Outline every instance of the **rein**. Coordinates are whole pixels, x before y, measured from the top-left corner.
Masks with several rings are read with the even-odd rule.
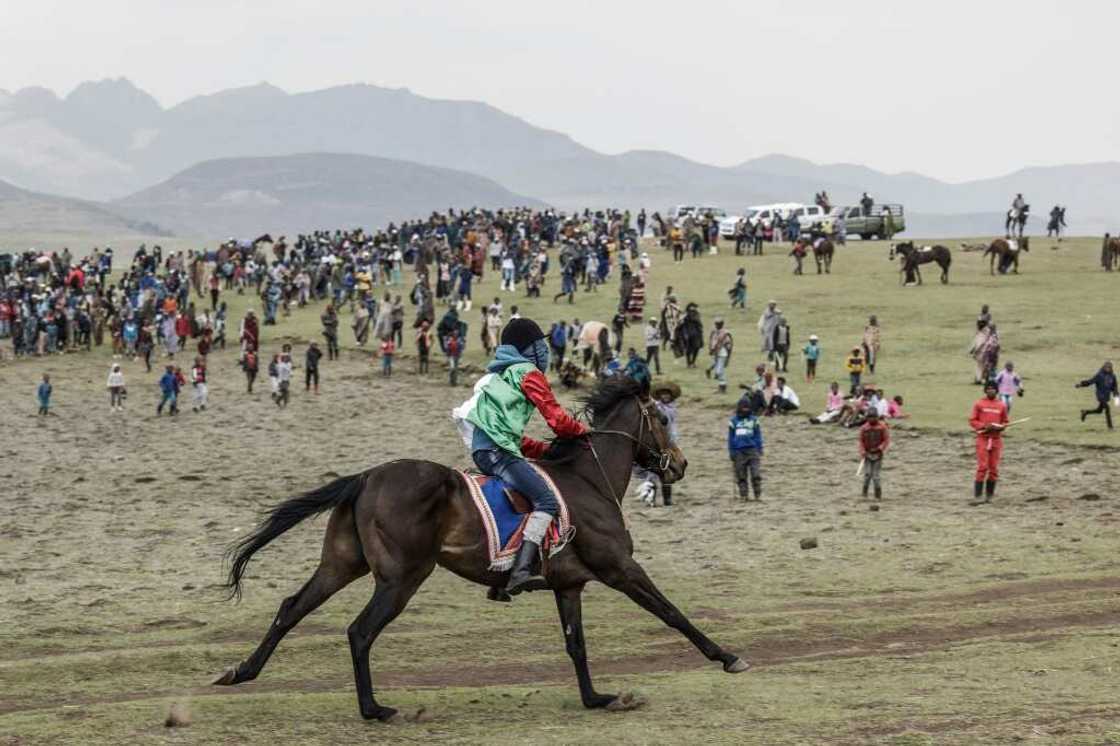
[[[639,401],[638,405],[642,418],[640,422],[638,437],[624,431],[609,429],[593,429],[588,432],[588,446],[605,483],[610,491],[611,496],[621,512],[621,498],[614,489],[613,484],[608,475],[594,446],[591,436],[598,435],[611,435],[624,437],[632,442],[637,447],[644,448],[658,459],[659,469],[663,471],[668,468],[672,455],[667,451],[658,451],[643,442],[642,437],[650,414]]]

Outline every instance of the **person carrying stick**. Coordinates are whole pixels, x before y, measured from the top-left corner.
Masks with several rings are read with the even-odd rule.
[[[984,397],[976,401],[972,407],[969,423],[976,436],[976,448],[977,466],[974,482],[974,498],[979,501],[983,496],[983,502],[989,502],[994,495],[999,475],[999,465],[1003,450],[1002,433],[1009,423],[1006,404],[998,398],[998,389],[994,382],[988,381],[984,386]]]

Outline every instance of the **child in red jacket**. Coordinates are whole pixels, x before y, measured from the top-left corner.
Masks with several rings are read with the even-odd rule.
[[[874,495],[877,500],[882,498],[882,492],[880,479],[883,459],[890,443],[889,427],[880,417],[876,408],[869,406],[866,416],[866,421],[861,427],[859,433],[859,447],[863,468],[863,477],[862,496],[867,498],[870,486],[874,484]]]

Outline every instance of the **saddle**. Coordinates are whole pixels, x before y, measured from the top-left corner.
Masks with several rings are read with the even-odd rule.
[[[524,528],[532,509],[532,504],[525,496],[510,488],[501,479],[473,472],[459,471],[460,475],[466,484],[480,517],[487,546],[489,569],[495,572],[505,572],[509,570],[522,541]],[[560,510],[545,536],[542,546],[544,558],[550,558],[560,551],[571,539],[574,533],[566,503],[561,493],[547,473],[537,465],[529,462],[556,495]]]

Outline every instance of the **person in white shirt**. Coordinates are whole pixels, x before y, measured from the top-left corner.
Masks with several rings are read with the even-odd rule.
[[[650,317],[645,328],[645,338],[646,352],[645,361],[647,365],[655,365],[656,375],[661,375],[660,359],[659,355],[661,340],[660,327],[658,317]]]
[[[877,391],[875,406],[880,418],[885,419],[888,417],[890,401],[887,397],[884,390],[881,389]]]
[[[780,413],[786,413],[798,410],[800,406],[799,398],[792,388],[788,386],[786,379],[783,377],[777,377],[778,393],[771,401],[771,407],[773,411]]]
[[[290,345],[284,345],[284,351],[280,356],[277,362],[277,383],[278,391],[276,401],[277,405],[281,407],[286,407],[288,403],[290,395],[290,383],[292,375],[293,365],[290,354]]]
[[[123,411],[123,404],[125,388],[125,384],[124,377],[119,364],[113,364],[110,372],[108,376],[107,385],[110,395],[110,407],[111,411]]]

